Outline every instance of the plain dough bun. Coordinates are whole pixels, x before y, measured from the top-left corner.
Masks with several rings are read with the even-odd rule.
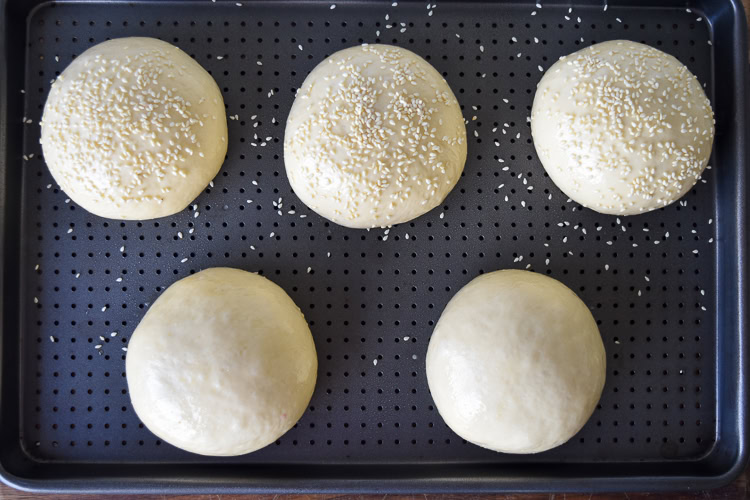
[[[635,42],[616,40],[593,45],[561,59],[549,68],[538,85],[531,114],[531,129],[537,153],[549,176],[564,193],[577,202],[600,213],[631,215],[666,206],[683,196],[697,182],[708,163],[714,135],[714,120],[710,103],[701,85],[693,74],[674,57],[654,48]]]
[[[163,440],[185,450],[203,455],[226,456],[239,455],[257,450],[273,442],[294,426],[308,405],[316,383],[317,359],[313,339],[303,315],[288,295],[274,283],[256,274],[229,268],[211,268],[181,280],[169,287],[153,304],[134,332],[128,345],[126,364],[127,381],[133,408],[146,427]]]
[[[463,287],[450,301],[442,314],[430,340],[426,360],[426,369],[429,388],[440,414],[451,429],[464,439],[485,448],[506,453],[537,453],[557,446],[567,441],[581,429],[596,407],[605,381],[605,350],[595,321],[586,305],[567,287],[554,279],[529,271],[505,270],[482,275]]]
[[[143,220],[167,216],[179,212],[195,199],[221,168],[227,149],[227,127],[223,98],[213,78],[194,60],[175,46],[153,38],[120,38],[101,43],[85,51],[68,66],[52,85],[43,113],[41,142],[45,159],[52,175],[62,189],[74,202],[95,215],[115,219]]]
[[[429,211],[442,202],[461,176],[467,155],[466,131],[460,107],[445,79],[426,61],[411,51],[388,45],[363,45],[336,52],[318,65],[309,75],[298,92],[287,121],[284,146],[284,157],[287,174],[293,190],[305,204],[320,215],[339,224],[354,228],[384,227],[411,220]]]

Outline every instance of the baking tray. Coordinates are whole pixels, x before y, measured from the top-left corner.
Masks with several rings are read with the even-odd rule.
[[[438,2],[300,1],[76,1],[52,3],[2,0],[2,186],[2,340],[0,458],[2,480],[13,486],[36,491],[101,492],[437,492],[654,490],[708,488],[731,482],[746,464],[746,129],[746,28],[742,7],[736,0],[636,2],[544,2],[541,9],[528,2]],[[150,303],[172,282],[209,266],[229,266],[261,272],[283,287],[302,309],[312,328],[320,361],[318,383],[308,410],[293,430],[262,451],[236,458],[206,458],[177,450],[148,433],[133,412],[126,390],[123,347]],[[96,218],[75,205],[55,185],[40,154],[38,124],[51,80],[85,49],[109,37],[154,36],[180,46],[214,75],[225,97],[230,139],[227,161],[213,183],[197,200],[198,208],[155,221],[123,222]],[[469,152],[464,175],[443,204],[423,217],[389,230],[351,230],[325,221],[302,205],[289,188],[282,160],[284,124],[296,89],[314,65],[336,50],[365,42],[391,43],[418,52],[444,74],[461,103],[468,124]],[[436,411],[425,380],[424,358],[431,331],[445,304],[460,287],[483,271],[528,267],[563,281],[584,299],[598,321],[607,351],[607,382],[599,405],[585,428],[567,444],[532,457],[497,454],[466,443],[447,428]],[[675,55],[703,81],[716,111],[717,131],[712,167],[681,202],[649,214],[619,218],[595,213],[567,200],[547,177],[535,154],[527,121],[537,81],[556,58],[592,43],[619,38],[642,41]]]

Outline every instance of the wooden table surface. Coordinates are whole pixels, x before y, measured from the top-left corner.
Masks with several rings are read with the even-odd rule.
[[[346,499],[367,500],[543,500],[563,499],[568,500],[642,500],[647,498],[653,500],[679,500],[700,498],[707,500],[739,500],[750,499],[750,491],[748,491],[748,479],[750,475],[750,465],[740,477],[730,485],[720,489],[687,493],[625,493],[603,494],[536,494],[460,495],[291,495],[181,495],[177,496],[157,495],[128,495],[116,496],[117,500],[270,500],[342,500]],[[80,500],[82,495],[41,495],[18,491],[0,483],[0,500],[26,500],[40,497],[46,500]],[[102,500],[113,497],[111,495],[86,495],[83,500]],[[750,0],[742,0],[748,21],[750,25]]]

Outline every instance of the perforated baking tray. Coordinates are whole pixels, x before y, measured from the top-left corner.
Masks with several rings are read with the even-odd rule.
[[[441,491],[679,489],[718,486],[736,477],[746,462],[745,278],[746,50],[744,14],[738,1],[692,2],[578,2],[453,2],[239,1],[94,1],[46,2],[3,0],[2,5],[2,186],[2,371],[0,458],[2,480],[14,486],[39,491],[118,492],[298,492],[308,491],[405,492]],[[158,440],[140,423],[128,400],[122,349],[150,303],[173,281],[210,266],[230,266],[263,273],[284,288],[302,309],[311,326],[320,359],[318,383],[308,410],[293,430],[262,451],[237,458],[209,458],[188,454]],[[78,207],[55,185],[40,154],[38,124],[50,83],[81,51],[105,39],[124,36],[153,36],[178,45],[212,73],[223,92],[229,118],[230,149],[221,172],[192,208],[172,217],[142,223],[99,219]],[[282,156],[284,125],[296,89],[316,64],[336,50],[366,42],[397,44],[419,53],[441,71],[458,97],[468,121],[469,156],[461,181],[440,207],[410,223],[385,230],[350,230],[325,221],[301,204],[287,183]],[[477,274],[501,268],[529,268],[559,279],[581,295],[597,319],[607,350],[607,383],[599,406],[584,429],[564,446],[537,456],[496,454],[467,443],[447,429],[430,399],[423,362],[432,328],[450,297]],[[682,202],[646,215],[619,218],[595,213],[567,200],[548,178],[535,155],[527,119],[542,71],[563,55],[593,43],[618,38],[642,41],[675,55],[703,81],[716,111],[717,135],[711,168]]]

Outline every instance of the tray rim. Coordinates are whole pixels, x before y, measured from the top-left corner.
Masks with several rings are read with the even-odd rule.
[[[717,358],[722,350],[730,349],[732,365],[716,375],[732,381],[736,439],[728,448],[720,438],[708,453],[698,459],[659,463],[659,475],[644,474],[654,462],[593,463],[597,473],[578,474],[587,463],[509,464],[411,464],[363,466],[353,465],[301,465],[181,464],[179,474],[161,474],[174,464],[69,462],[59,463],[38,461],[22,448],[16,430],[2,431],[17,426],[19,409],[6,403],[18,399],[20,373],[12,373],[14,350],[3,333],[18,326],[14,302],[9,300],[18,284],[18,257],[20,245],[12,207],[19,197],[8,192],[9,178],[18,174],[9,169],[13,128],[9,124],[10,110],[21,105],[8,99],[13,77],[8,71],[9,51],[18,48],[18,40],[12,43],[11,34],[20,31],[25,44],[26,23],[37,9],[57,2],[44,0],[21,1],[17,0],[0,0],[0,153],[0,284],[4,299],[0,303],[0,474],[0,481],[14,488],[31,492],[162,494],[241,493],[437,493],[663,491],[717,488],[728,484],[741,474],[748,462],[747,405],[747,275],[746,254],[747,188],[745,180],[748,159],[746,119],[750,110],[745,94],[748,90],[747,25],[741,0],[723,0],[724,16],[731,16],[731,37],[734,49],[730,57],[735,109],[733,138],[736,147],[729,156],[737,162],[736,219],[731,223],[733,249],[732,270],[737,276],[737,316],[730,325],[736,333],[736,341],[727,346],[717,340]],[[127,0],[69,0],[63,3],[127,3]],[[11,8],[25,20],[12,28],[9,23]],[[694,10],[707,11],[709,0],[697,0]],[[671,7],[687,7],[688,2],[664,0]],[[21,469],[10,462],[21,454]],[[594,0],[581,0],[582,4],[600,5]],[[488,0],[516,4],[520,1]],[[175,0],[180,4],[199,0]],[[16,72],[17,81],[25,72]],[[646,3],[638,7],[647,8],[653,4]],[[15,411],[15,420],[7,417]],[[157,4],[172,0],[156,0]],[[717,399],[727,395],[717,393]]]

